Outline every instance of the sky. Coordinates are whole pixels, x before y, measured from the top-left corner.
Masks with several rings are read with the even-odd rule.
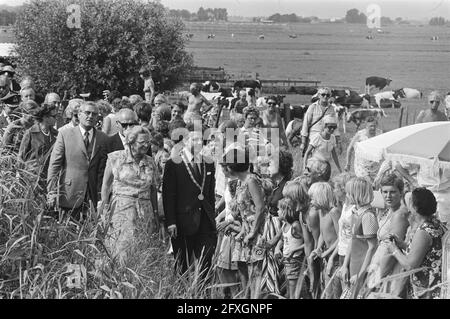
[[[316,16],[320,18],[337,18],[344,17],[348,9],[355,8],[362,12],[366,13],[367,6],[372,3],[380,6],[382,16],[387,16],[392,18],[399,17],[410,19],[428,19],[435,16],[442,16],[450,20],[450,0],[339,0],[230,0],[159,0],[163,5],[172,9],[186,9],[192,12],[196,12],[199,7],[210,8],[227,8],[228,16],[238,16],[251,17],[255,16],[266,17],[276,13],[284,14],[289,13],[294,13],[300,16]],[[15,5],[21,5],[26,0],[0,0],[0,4]]]

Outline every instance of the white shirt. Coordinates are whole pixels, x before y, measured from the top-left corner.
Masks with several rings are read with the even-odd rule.
[[[85,136],[85,134],[86,130],[80,125],[78,125],[79,128],[84,142]],[[92,129],[91,128],[88,132],[89,136],[88,139],[89,137],[89,143],[91,143],[92,142],[94,130]]]
[[[126,143],[126,140],[124,135],[119,132],[119,136],[121,140],[124,147],[125,147]]]

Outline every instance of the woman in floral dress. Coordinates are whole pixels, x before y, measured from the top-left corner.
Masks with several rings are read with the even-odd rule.
[[[248,151],[243,151],[239,149],[232,149],[225,154],[223,168],[233,177],[238,179],[235,202],[237,206],[236,213],[233,217],[241,222],[240,232],[235,236],[236,242],[232,256],[232,262],[237,262],[238,266],[239,274],[245,293],[245,297],[258,298],[260,291],[261,269],[264,256],[264,248],[261,242],[266,213],[263,183],[260,177],[250,172],[250,164]]]
[[[425,267],[426,269],[415,273],[410,276],[410,291],[409,296],[413,299],[440,299],[441,287],[435,287],[441,283],[442,267],[442,238],[447,230],[440,220],[435,216],[437,204],[436,199],[432,192],[425,188],[417,188],[412,191],[408,206],[411,212],[411,224],[417,225],[416,231],[407,245],[393,235],[390,248],[391,253],[406,270],[410,270]]]
[[[138,230],[153,232],[159,228],[159,218],[156,192],[160,177],[154,160],[146,154],[150,144],[150,131],[142,126],[135,126],[127,133],[125,149],[109,153],[103,180],[101,209],[104,213],[105,221],[109,227],[105,241],[105,246],[110,250],[113,258],[117,258],[120,265],[124,266],[128,258],[132,254],[132,249],[135,243],[135,235]]]

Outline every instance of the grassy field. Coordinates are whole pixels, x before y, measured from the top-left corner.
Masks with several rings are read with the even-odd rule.
[[[411,124],[421,109],[428,108],[426,96],[431,90],[438,90],[444,93],[450,92],[450,78],[448,74],[448,58],[450,50],[450,28],[444,27],[401,25],[383,26],[384,34],[374,34],[374,40],[367,40],[368,28],[364,25],[340,24],[302,24],[288,25],[281,24],[269,25],[246,23],[215,24],[211,23],[188,23],[187,28],[194,36],[187,48],[193,54],[196,65],[210,67],[223,66],[227,72],[236,74],[250,72],[258,72],[261,79],[284,79],[319,80],[323,86],[349,88],[364,93],[365,77],[373,75],[392,78],[390,89],[406,87],[419,89],[424,95],[423,99],[402,100],[402,106],[405,108],[402,125]],[[385,132],[399,127],[399,109],[385,109],[388,116],[380,121],[380,128]],[[310,96],[288,95],[284,101],[293,104],[309,104]],[[355,131],[355,124],[349,124],[343,139],[345,148]],[[209,33],[217,35],[214,39],[206,39]],[[341,166],[345,165],[343,153],[340,157]],[[439,36],[439,41],[432,41],[430,36]],[[296,33],[298,38],[292,39],[287,35]],[[264,41],[257,37],[264,33]],[[296,168],[300,161],[296,160]]]

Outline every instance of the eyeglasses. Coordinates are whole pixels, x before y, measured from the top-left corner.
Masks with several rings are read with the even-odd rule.
[[[147,146],[151,144],[151,142],[149,141],[136,141],[137,144],[142,145],[147,145]]]
[[[323,97],[327,97],[328,98],[332,96],[330,94],[322,93],[324,94],[319,94]]]
[[[337,129],[337,126],[327,126],[327,127],[329,130],[333,130]]]
[[[96,112],[86,111],[82,111],[82,113],[83,113],[87,116],[97,116],[100,114]]]
[[[137,125],[137,123],[126,123],[118,122],[124,129],[128,128],[128,127]]]
[[[440,102],[438,101],[440,100],[438,100],[433,100],[428,102],[431,104]]]
[[[269,102],[266,104],[271,105],[276,105],[276,102]]]

